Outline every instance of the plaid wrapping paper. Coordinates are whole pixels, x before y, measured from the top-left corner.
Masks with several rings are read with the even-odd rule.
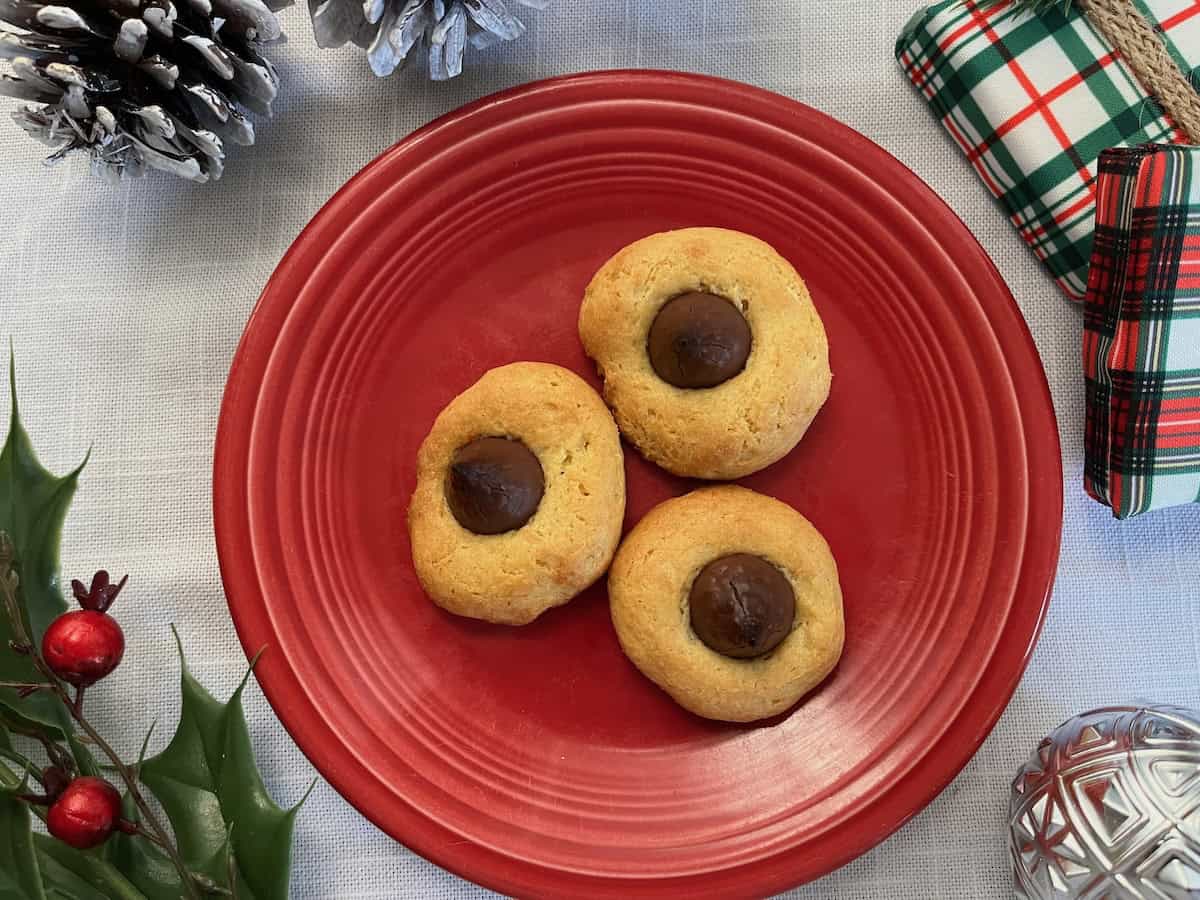
[[[1098,160],[1106,148],[1154,142],[1184,143],[1184,136],[1139,83],[1129,67],[1079,11],[1060,8],[1038,15],[1015,11],[1008,0],[982,10],[980,0],[943,0],[918,13],[903,30],[896,47],[897,59],[1030,246],[1070,297],[1084,297],[1092,241]],[[1159,29],[1174,59],[1196,84],[1200,81],[1200,0],[1137,0],[1142,11]]]
[[[1096,499],[1111,506],[1118,519],[1176,504],[1200,501],[1200,147],[1149,146],[1105,151],[1100,158],[1095,236],[1085,308],[1083,351],[1087,400],[1085,488]]]

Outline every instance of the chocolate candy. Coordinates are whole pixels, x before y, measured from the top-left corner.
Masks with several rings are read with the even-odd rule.
[[[447,473],[445,493],[451,511],[461,525],[476,534],[493,535],[515,530],[524,526],[537,510],[544,492],[544,475],[537,457],[521,442],[499,437],[487,437],[474,440],[457,450]]]
[[[795,596],[790,582],[778,568],[761,557],[745,554],[734,554],[717,559],[703,568],[692,584],[689,599],[691,628],[708,647],[728,657],[746,659],[764,655],[779,645],[791,630],[795,615]]]
[[[655,372],[665,381],[679,388],[710,388],[729,380],[741,372],[749,356],[752,340],[750,328],[745,318],[729,300],[711,294],[691,292],[673,298],[663,306],[651,326],[648,341],[648,353]]]

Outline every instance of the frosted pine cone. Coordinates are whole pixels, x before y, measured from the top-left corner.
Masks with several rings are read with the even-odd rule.
[[[369,62],[376,76],[387,76],[423,52],[427,52],[430,78],[444,81],[461,73],[465,48],[468,41],[475,49],[483,49],[498,42],[514,40],[524,34],[525,26],[507,7],[513,4],[539,9],[545,9],[551,0],[308,0],[317,44],[322,48],[338,47],[350,40],[366,49]]]
[[[7,59],[10,72],[0,72],[0,93],[42,105],[19,108],[13,118],[34,137],[55,148],[49,162],[78,150],[90,153],[94,170],[110,179],[140,174],[147,166],[200,182],[221,177],[225,141],[250,146],[255,132],[246,111],[268,115],[279,84],[275,69],[259,52],[260,45],[282,36],[275,12],[291,0],[182,0],[178,8],[169,0],[63,0],[65,5],[43,5],[33,0],[0,0],[0,64]]]

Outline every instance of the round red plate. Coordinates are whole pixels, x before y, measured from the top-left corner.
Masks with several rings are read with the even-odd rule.
[[[764,894],[826,873],[877,843],[932,799],[970,758],[1008,702],[1039,631],[1056,565],[1061,519],[1061,476],[1056,427],[1041,364],[1018,310],[986,255],[940,199],[882,149],[821,113],[759,89],[691,75],[611,71],[548,81],[482,100],[414,134],[356,175],[314,218],[271,278],[242,340],[224,398],[216,453],[215,514],[222,570],[234,618],[247,651],[270,647],[256,671],[269,700],[304,752],[337,790],[390,835],[446,868],[509,894],[612,897]],[[847,619],[846,655],[827,683],[789,714],[756,727],[723,726],[687,715],[625,661],[609,622],[603,584],[523,629],[493,627],[445,615],[424,598],[411,567],[405,524],[417,447],[440,409],[490,367],[525,359],[555,362],[595,379],[576,337],[576,311],[589,276],[620,246],[654,231],[696,225],[726,226],[770,241],[806,278],[829,333],[835,382],[829,402],[796,452],[745,484],[796,506],[826,534],[841,568]],[[690,484],[667,476],[628,452],[629,524]]]

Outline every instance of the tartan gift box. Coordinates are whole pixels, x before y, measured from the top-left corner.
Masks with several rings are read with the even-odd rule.
[[[1118,519],[1176,504],[1200,501],[1200,148],[1152,145],[1106,151],[1100,158],[1094,245],[1085,305],[1083,351],[1087,399],[1085,488],[1094,498],[1111,506]]]
[[[1011,0],[988,5],[978,0],[943,0],[918,13],[905,28],[895,48],[899,62],[1028,243],[1070,297],[1081,300],[1086,290],[1094,224],[1098,162],[1104,149],[1153,142],[1185,143],[1185,135],[1147,92],[1121,56],[1080,12],[1067,3],[1037,15],[1015,9]],[[1138,11],[1158,30],[1174,63],[1196,83],[1200,71],[1200,0],[1137,0]]]

